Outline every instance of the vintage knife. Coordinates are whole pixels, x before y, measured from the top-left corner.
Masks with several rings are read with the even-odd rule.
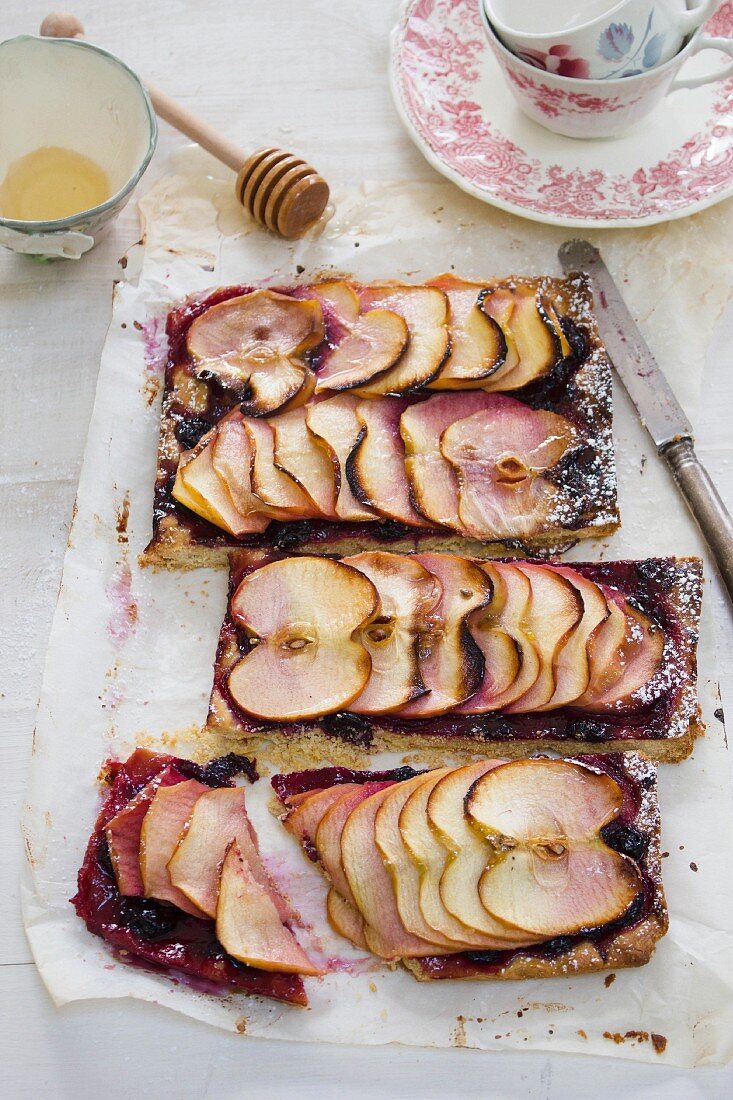
[[[708,474],[696,456],[692,428],[631,315],[598,250],[587,241],[579,239],[565,242],[559,250],[559,258],[565,273],[585,271],[592,280],[600,332],[615,368],[657,449],[670,468],[674,478],[714,556],[729,595],[733,601],[733,521]]]

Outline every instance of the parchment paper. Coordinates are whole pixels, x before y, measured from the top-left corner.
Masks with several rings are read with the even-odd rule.
[[[380,967],[330,932],[324,916],[324,880],[267,810],[268,780],[247,788],[247,800],[270,870],[289,892],[307,927],[303,939],[318,958],[330,959],[337,972],[307,984],[311,1007],[303,1010],[241,996],[211,997],[163,977],[119,964],[78,919],[68,901],[99,803],[96,775],[107,755],[125,755],[137,744],[203,751],[193,732],[205,716],[218,628],[225,608],[226,576],[223,572],[157,573],[141,570],[136,561],[149,536],[164,345],[162,319],[170,302],[199,288],[269,277],[290,280],[300,264],[304,277],[327,266],[365,278],[429,276],[449,268],[470,276],[557,271],[555,252],[564,234],[483,207],[446,185],[367,186],[337,197],[336,213],[319,237],[289,245],[247,228],[231,196],[231,182],[205,176],[206,160],[189,156],[142,201],[146,243],[129,255],[126,284],[117,286],[45,670],[24,825],[28,862],[24,886],[25,925],[40,973],[57,1005],[83,998],[127,996],[149,1000],[223,1028],[280,1039],[570,1051],[689,1065],[725,1062],[733,1056],[733,890],[731,874],[731,803],[722,716],[716,718],[713,630],[705,607],[700,647],[700,693],[708,731],[689,762],[661,768],[664,870],[672,926],[647,968],[618,972],[610,984],[604,974],[545,982],[417,983],[408,973]],[[719,247],[730,227],[729,203],[684,222],[635,232],[593,234],[614,273],[626,281],[629,302],[687,410],[694,415],[707,339],[731,282],[728,258]],[[702,543],[623,394],[617,394],[615,427],[623,530],[606,544],[586,542],[570,552],[571,559],[703,553]],[[668,1041],[660,1054],[651,1033]]]

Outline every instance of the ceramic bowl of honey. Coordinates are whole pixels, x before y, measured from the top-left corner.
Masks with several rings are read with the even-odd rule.
[[[109,52],[79,40],[22,36],[0,43],[0,244],[17,252],[45,258],[78,258],[99,242],[128,200],[150,161],[158,138],[154,111],[143,85],[133,71]]]

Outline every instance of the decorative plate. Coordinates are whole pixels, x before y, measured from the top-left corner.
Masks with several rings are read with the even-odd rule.
[[[428,160],[441,173],[473,196],[516,214],[547,223],[578,227],[636,227],[687,216],[733,195],[733,78],[669,95],[648,118],[624,136],[614,139],[581,141],[556,135],[532,122],[519,111],[486,40],[476,0],[409,0],[392,37],[391,82],[396,106],[412,138]],[[733,38],[733,0],[727,0],[706,27],[706,32]],[[684,76],[709,71],[710,54],[687,64]]]

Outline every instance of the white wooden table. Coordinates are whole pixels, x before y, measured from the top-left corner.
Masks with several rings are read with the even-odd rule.
[[[111,280],[121,274],[115,262],[138,236],[136,214],[129,208],[106,241],[80,263],[43,265],[0,254],[1,412],[0,512],[3,530],[0,569],[0,763],[4,791],[0,804],[0,1006],[0,1077],[4,1096],[36,1098],[222,1097],[349,1096],[538,1098],[595,1097],[678,1100],[732,1095],[733,1070],[705,1070],[690,1074],[655,1066],[567,1057],[391,1048],[341,1048],[234,1038],[143,1003],[91,1002],[54,1010],[35,972],[19,918],[18,877],[21,858],[18,819],[26,778],[37,697],[103,341],[109,317]],[[374,179],[431,179],[435,176],[405,136],[392,107],[386,79],[387,36],[399,9],[399,0],[158,0],[128,0],[120,5],[84,2],[76,7],[91,39],[105,45],[248,148],[274,141],[304,154],[334,183]],[[730,428],[733,393],[733,311],[719,325],[709,355],[698,446],[729,505],[733,507],[733,439]],[[0,14],[0,39],[36,30],[49,9],[37,0],[4,0]],[[723,697],[733,697],[730,609],[717,588]],[[168,153],[181,140],[163,125],[158,150],[143,186],[164,172]]]

